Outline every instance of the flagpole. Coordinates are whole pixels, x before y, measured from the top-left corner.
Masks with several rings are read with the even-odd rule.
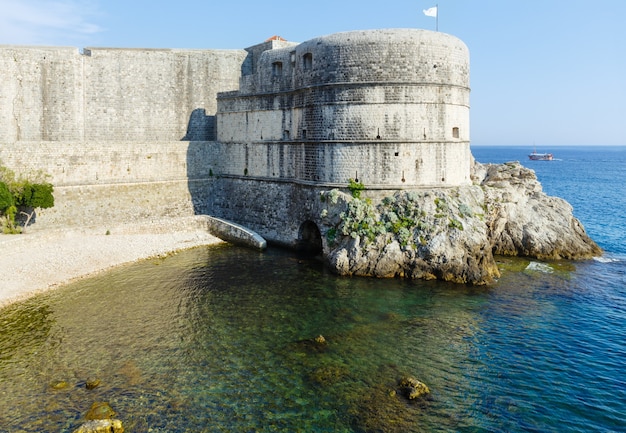
[[[438,33],[438,25],[439,9],[438,4],[436,4],[436,30]]]

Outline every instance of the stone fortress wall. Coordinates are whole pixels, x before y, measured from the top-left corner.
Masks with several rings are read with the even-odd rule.
[[[115,49],[93,48],[80,51],[75,48],[0,46],[0,162],[17,172],[42,170],[51,175],[51,181],[55,186],[55,207],[39,212],[37,225],[97,225],[194,213],[197,209],[192,200],[206,200],[210,155],[214,154],[216,98],[218,92],[237,88],[246,50]]]
[[[0,76],[2,80],[0,98],[0,140],[4,143],[26,141],[147,141],[210,141],[215,139],[214,122],[217,92],[237,88],[242,63],[246,55],[244,50],[222,50],[119,49],[95,48],[80,50],[72,48],[0,46]]]
[[[51,174],[55,189],[56,207],[39,213],[37,225],[105,224],[206,212],[246,225],[273,241],[293,246],[302,235],[302,223],[316,224],[319,216],[311,202],[319,198],[319,191],[333,187],[345,187],[351,177],[382,194],[397,189],[468,184],[471,155],[469,148],[469,57],[467,47],[455,37],[414,28],[340,33],[297,44],[275,38],[244,50],[199,50],[85,49],[0,46],[0,161],[17,172],[41,169]]]
[[[371,188],[388,189],[469,184],[469,56],[467,48],[461,41],[449,35],[421,30],[390,29],[384,30],[347,32],[320,37],[298,45],[289,45],[264,51],[255,62],[254,73],[243,76],[239,91],[218,94],[218,142],[228,144],[232,156],[229,166],[223,168],[226,173],[329,185],[345,185],[350,178],[357,178]]]

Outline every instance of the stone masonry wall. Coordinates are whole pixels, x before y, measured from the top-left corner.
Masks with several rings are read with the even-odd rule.
[[[458,39],[442,33],[411,29],[392,29],[348,32],[319,37],[298,45],[266,51],[259,56],[254,75],[238,91],[218,94],[218,142],[229,145],[230,158],[221,168],[223,174],[325,185],[346,184],[350,178],[358,179],[370,188],[406,188],[430,186],[456,186],[470,183],[469,119],[469,54],[466,46]]]
[[[238,88],[241,65],[246,55],[245,50],[195,50],[85,49],[82,55],[76,48],[23,47],[0,46],[0,143],[7,144],[25,141],[131,141],[213,140],[217,92]]]
[[[351,178],[357,179],[369,188],[380,189],[401,189],[439,186],[447,182],[453,185],[469,183],[469,179],[465,173],[465,167],[471,156],[469,143],[458,143],[454,145],[435,143],[416,144],[401,142],[318,143],[282,142],[280,143],[239,143],[221,144],[217,147],[222,156],[217,158],[213,170],[216,174],[224,176],[255,178],[266,181],[272,180],[305,184],[314,183],[323,187],[335,187],[346,186]]]
[[[215,142],[193,142],[181,141],[159,142],[114,142],[100,141],[78,142],[19,142],[23,146],[16,151],[4,146],[0,147],[0,160],[4,165],[22,173],[38,170],[42,170],[51,176],[50,180],[55,187],[55,207],[39,211],[36,223],[38,228],[63,226],[117,224],[139,220],[210,213],[207,207],[213,178],[212,171],[217,163],[216,158],[219,153]]]
[[[216,93],[238,88],[242,62],[246,56],[245,50],[194,50],[86,49],[81,53],[77,48],[0,46],[0,162],[19,174],[40,169],[51,175],[50,181],[55,185],[55,207],[38,212],[36,224],[38,228],[73,225],[98,225],[205,212],[211,182],[210,173],[215,146]]]
[[[303,185],[287,182],[265,181],[257,179],[241,178],[222,178],[215,181],[209,201],[209,206],[214,214],[242,225],[255,231],[268,240],[284,246],[293,248],[297,246],[301,225],[306,221],[320,222],[319,202],[320,198],[319,194],[322,189],[316,186]],[[262,191],[261,198],[258,194]]]
[[[38,140],[54,141],[82,139],[84,132],[83,59],[76,48],[22,47],[0,46],[0,142],[3,146],[10,146],[19,141]]]

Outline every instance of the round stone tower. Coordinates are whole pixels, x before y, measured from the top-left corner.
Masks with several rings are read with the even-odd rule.
[[[242,77],[240,91],[220,94],[218,98],[218,141],[228,145],[236,153],[245,153],[244,167],[231,167],[236,172],[245,171],[249,176],[289,178],[296,182],[345,185],[351,177],[371,188],[391,189],[430,186],[456,186],[470,183],[469,114],[469,51],[462,41],[448,34],[416,29],[388,29],[346,32],[316,38],[300,44],[264,51],[255,62],[254,74]],[[261,158],[250,158],[257,153]]]

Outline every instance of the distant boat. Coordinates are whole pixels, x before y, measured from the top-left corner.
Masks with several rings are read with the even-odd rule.
[[[532,150],[534,151],[528,155],[528,156],[530,160],[543,161],[548,161],[553,160],[553,154],[551,153],[537,153],[536,150]]]

